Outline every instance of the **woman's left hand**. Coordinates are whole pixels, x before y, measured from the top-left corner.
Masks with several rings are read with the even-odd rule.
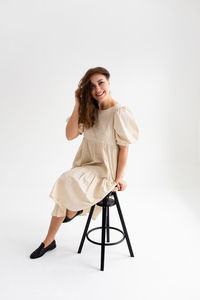
[[[122,191],[126,189],[127,185],[127,183],[122,179],[116,179],[115,181],[117,184],[118,191]]]

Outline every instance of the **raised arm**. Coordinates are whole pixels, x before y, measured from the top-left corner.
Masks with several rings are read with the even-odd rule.
[[[67,123],[65,130],[66,139],[71,140],[75,138],[80,135],[78,124],[78,120],[79,116],[78,113],[79,105],[78,92],[78,88],[75,92],[75,105],[72,114]]]

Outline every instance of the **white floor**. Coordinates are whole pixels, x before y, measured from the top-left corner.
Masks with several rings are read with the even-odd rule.
[[[8,203],[10,195],[6,200],[7,209],[3,215],[1,211],[1,253],[0,257],[1,273],[1,284],[0,295],[1,299],[60,299],[74,297],[70,299],[110,299],[131,299],[141,300],[145,299],[174,300],[200,300],[200,209],[200,189],[197,184],[190,186],[149,188],[144,191],[142,188],[136,187],[130,196],[130,189],[118,194],[135,256],[134,258],[129,256],[128,248],[125,241],[117,246],[106,247],[105,268],[103,272],[99,270],[100,264],[100,247],[90,243],[86,240],[81,254],[77,253],[84,226],[86,221],[86,217],[78,217],[68,224],[62,224],[56,238],[57,248],[48,252],[41,258],[34,260],[29,259],[30,253],[38,247],[45,236],[53,206],[46,201],[41,206],[41,212],[38,214],[38,203],[36,199],[34,207],[30,207],[30,202],[47,191],[15,190],[7,191],[19,200],[24,201],[28,195],[27,204],[22,210],[18,205],[14,214]],[[115,208],[113,207],[111,212],[112,226],[119,225]],[[96,221],[92,221],[91,228],[99,225],[101,220],[100,215]],[[49,210],[45,215],[44,210]]]

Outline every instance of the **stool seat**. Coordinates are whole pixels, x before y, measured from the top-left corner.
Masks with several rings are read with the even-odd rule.
[[[96,204],[91,207],[86,224],[82,237],[81,241],[79,246],[78,253],[81,253],[82,249],[85,239],[85,237],[91,242],[94,244],[101,245],[101,263],[100,270],[103,271],[104,269],[105,247],[105,246],[109,246],[114,245],[121,243],[124,239],[126,239],[129,251],[131,257],[135,257],[134,256],[132,248],[126,227],[124,220],[124,219],[118,199],[116,191],[111,191],[100,201]],[[100,227],[96,227],[88,231],[91,219],[94,211],[95,205],[101,206],[102,208],[102,226]],[[109,207],[116,205],[123,231],[121,229],[111,226],[110,225]],[[114,242],[110,242],[110,229],[113,230],[121,232],[121,233],[123,237],[118,241]],[[96,241],[92,240],[89,236],[90,233],[96,230],[101,230],[101,243]],[[106,240],[105,242],[105,238],[106,236]]]
[[[97,205],[102,207],[105,206],[112,206],[116,204],[115,199],[108,197],[106,202],[104,204],[104,202],[102,199],[101,201],[97,203]]]

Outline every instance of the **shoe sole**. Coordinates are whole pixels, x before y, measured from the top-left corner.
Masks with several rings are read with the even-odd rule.
[[[70,222],[71,221],[76,217],[82,213],[83,213],[83,210],[79,211],[78,211],[76,215],[74,217],[70,218],[68,218],[67,215],[63,221],[63,223]]]

